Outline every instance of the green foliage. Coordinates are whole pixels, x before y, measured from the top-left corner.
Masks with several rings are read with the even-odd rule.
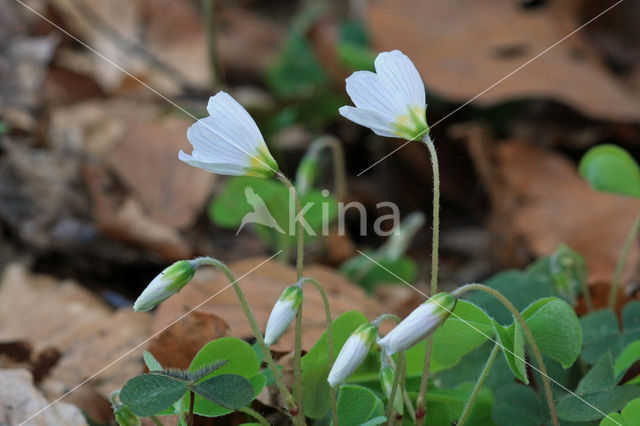
[[[547,413],[547,408],[545,404],[531,387],[513,383],[509,383],[496,390],[495,397],[495,402],[493,408],[493,418],[497,425],[504,426],[513,425],[515,420],[519,426],[536,426],[544,424],[541,420],[549,417]]]
[[[188,383],[176,380],[170,377],[160,375],[153,373],[133,377],[123,387],[120,394],[120,400],[126,405],[137,415],[141,417],[147,417],[158,413],[170,407],[184,395],[188,387]]]
[[[219,405],[234,410],[241,408],[249,404],[254,398],[254,390],[252,384],[244,377],[234,374],[221,374],[211,378],[195,385],[191,388],[194,392],[208,400],[214,402]]]
[[[622,352],[615,361],[614,368],[615,375],[619,380],[633,364],[640,360],[640,340],[636,340],[625,347]],[[640,375],[630,379],[625,383],[630,384],[636,384],[640,383]]]
[[[158,362],[156,358],[148,351],[144,351],[143,354],[143,358],[145,363],[147,367],[150,371],[158,371],[163,369],[162,365]]]
[[[596,362],[606,351],[610,351],[613,357],[617,357],[627,345],[636,340],[640,339],[640,302],[631,302],[624,307],[622,313],[622,318],[623,322],[621,331],[616,317],[613,311],[607,309],[593,312],[580,318],[580,323],[583,331],[584,341],[581,357],[587,363],[592,364]]]
[[[427,412],[431,413],[427,417],[427,425],[434,425],[453,424],[459,417],[462,412],[463,408],[471,393],[474,383],[468,381],[449,389],[440,388],[432,386],[427,395]],[[478,426],[493,425],[494,423],[491,417],[491,413],[494,401],[493,394],[489,389],[483,388],[477,396],[472,410],[466,424]],[[433,411],[429,412],[430,407]],[[430,418],[434,413],[434,417]]]
[[[337,406],[338,420],[340,425],[350,426],[365,425],[372,426],[384,423],[386,419],[382,402],[374,393],[365,387],[354,385],[343,385],[340,389],[337,399]]]
[[[326,330],[316,343],[302,359],[302,383],[305,414],[312,419],[321,419],[329,409],[329,398],[330,390],[327,380],[329,371],[328,356],[328,335]],[[337,355],[347,339],[355,329],[368,321],[364,315],[356,311],[350,311],[338,316],[332,323],[333,329],[334,354]],[[351,381],[366,380],[376,380],[379,367],[378,357],[372,352],[350,379]]]
[[[340,62],[347,67],[356,70],[362,70],[375,71],[374,62],[376,54],[369,46],[368,36],[365,28],[361,21],[353,20],[348,20],[342,23],[340,30],[340,36],[338,42],[337,52]]]
[[[209,215],[212,221],[219,226],[229,229],[238,229],[244,216],[248,213],[253,212],[253,208],[248,202],[245,193],[245,188],[252,188],[253,192],[262,200],[277,223],[283,233],[275,229],[259,224],[252,224],[263,241],[271,247],[276,248],[288,249],[294,246],[296,242],[295,232],[289,232],[290,216],[292,223],[295,216],[295,205],[286,186],[279,181],[242,176],[229,179],[224,189],[211,203],[209,209]],[[325,197],[317,190],[311,189],[300,197],[303,208],[307,205],[311,206],[304,211],[304,218],[309,225],[315,235],[305,232],[305,236],[307,240],[322,234],[323,216],[325,216],[328,224],[336,218],[338,208],[336,199],[330,196]]]
[[[640,398],[636,398],[631,401],[622,409],[621,413],[613,412],[615,413],[609,413],[608,416],[601,421],[600,426],[637,426],[640,418]]]
[[[585,260],[580,254],[563,244],[559,246],[549,258],[549,270],[551,274],[553,287],[564,300],[574,307],[576,303],[577,294],[581,293],[583,286],[586,282],[587,278],[587,270]]]
[[[257,396],[265,385],[266,377],[260,373],[260,364],[255,352],[248,343],[234,337],[225,337],[209,342],[195,356],[188,370],[193,373],[222,360],[228,360],[228,362],[204,377],[208,379],[219,376],[233,374],[246,378],[254,389],[249,402]],[[196,396],[194,410],[195,414],[211,417],[215,417],[230,413],[232,410],[226,407],[207,400],[201,394]],[[188,398],[183,398],[182,409],[188,411]]]
[[[591,148],[583,157],[580,163],[579,168],[581,175],[597,190],[625,195],[640,198],[640,169],[637,163],[627,151],[615,145],[606,144]]]
[[[377,264],[373,262],[362,254],[349,259],[341,266],[341,272],[352,281],[357,283],[364,288],[368,290],[373,290],[377,284],[402,284],[405,282],[413,283],[417,277],[417,265],[411,258],[404,256],[393,259],[383,257],[378,259],[373,252],[367,251],[366,255],[376,260]]]
[[[498,341],[501,346],[502,352],[508,365],[515,377],[526,384],[530,383],[527,377],[525,361],[524,344],[524,339],[522,333],[522,329],[519,324],[514,320],[513,326],[508,328],[503,327],[495,321],[493,322],[496,335]]]

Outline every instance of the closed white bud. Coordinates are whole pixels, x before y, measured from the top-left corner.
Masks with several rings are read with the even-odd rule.
[[[141,294],[135,302],[133,307],[134,311],[148,311],[152,309],[157,305],[179,291],[191,280],[195,273],[195,267],[191,261],[183,260],[174,263],[165,269],[157,276],[152,281]]]
[[[297,284],[286,288],[274,306],[267,323],[265,334],[265,343],[268,347],[277,342],[287,329],[295,317],[303,301],[303,293],[301,288]]]
[[[398,352],[405,351],[430,335],[442,324],[454,309],[457,299],[449,293],[442,292],[435,295],[422,304],[412,312],[399,324],[383,338],[379,340],[379,344],[385,351],[387,355],[392,355]]]
[[[328,381],[331,387],[345,383],[349,376],[354,373],[364,360],[369,351],[375,344],[378,333],[377,326],[370,323],[362,325],[355,330],[347,340],[343,346],[328,376]]]
[[[379,380],[383,391],[388,399],[390,398],[395,377],[395,373],[393,368],[389,366],[383,366],[379,373]],[[404,405],[403,401],[402,390],[398,385],[394,398],[393,405],[395,412],[402,416],[403,413]]]

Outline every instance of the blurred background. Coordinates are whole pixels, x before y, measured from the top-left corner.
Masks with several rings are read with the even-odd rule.
[[[47,398],[55,398],[157,330],[209,293],[191,294],[152,316],[130,312],[129,304],[158,272],[173,261],[205,254],[222,259],[242,274],[287,244],[256,228],[236,234],[244,184],[192,168],[176,159],[179,149],[190,150],[185,131],[195,118],[205,116],[207,98],[222,89],[236,98],[255,118],[281,168],[292,178],[313,141],[322,136],[336,137],[345,153],[346,191],[336,191],[331,155],[318,156],[316,189],[330,188],[334,201],[359,201],[367,207],[369,229],[383,211],[375,204],[390,200],[399,206],[403,217],[417,211],[425,220],[401,256],[385,259],[389,270],[425,290],[430,268],[432,174],[426,147],[402,141],[382,138],[338,116],[338,107],[349,103],[343,80],[355,70],[371,69],[379,51],[400,49],[414,61],[426,84],[429,121],[440,158],[442,196],[441,281],[445,289],[480,280],[506,268],[521,268],[565,243],[585,257],[592,287],[609,283],[621,245],[640,206],[634,199],[594,192],[577,174],[577,161],[593,144],[615,143],[640,156],[640,1],[624,0],[572,36],[565,37],[613,5],[615,1],[571,0],[416,1],[412,0],[293,1],[225,0],[0,0],[0,365],[29,369]],[[361,265],[357,250],[379,254],[387,238],[360,234],[356,211],[347,215],[347,234],[308,240],[307,275],[324,278],[337,301],[336,313],[356,307],[373,317],[384,310],[406,315],[423,297],[386,272]],[[142,368],[138,350],[118,368],[69,399],[102,423],[110,419],[105,396]],[[225,333],[247,338],[250,334],[229,294],[227,304],[212,305],[186,327],[192,327],[195,345]],[[273,293],[257,311],[262,322],[281,289],[295,278],[284,255],[256,273],[253,297]],[[201,282],[222,282],[214,273],[200,277]],[[636,283],[629,277],[626,293],[632,298]],[[286,351],[291,340],[284,339],[279,350]],[[165,360],[175,357],[168,348]]]

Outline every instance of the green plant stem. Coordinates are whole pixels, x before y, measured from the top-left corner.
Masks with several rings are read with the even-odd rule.
[[[294,379],[293,392],[298,407],[298,411],[295,417],[300,424],[304,424],[304,407],[302,394],[301,375],[301,360],[302,338],[302,305],[296,315],[294,354]],[[297,221],[297,257],[296,262],[297,278],[298,282],[302,278],[303,274],[304,242],[304,229],[301,221]],[[285,184],[290,192],[293,196],[296,205],[295,214],[298,215],[302,210],[301,202],[294,185],[291,182],[284,174],[278,173],[278,179]]]
[[[421,139],[429,150],[433,176],[433,195],[432,252],[431,279],[430,291],[431,297],[437,293],[438,283],[439,240],[439,223],[440,201],[440,183],[438,159],[435,147],[428,133]],[[431,352],[433,341],[433,335],[427,338],[426,349],[422,375],[416,407],[416,415],[425,413],[426,405],[426,396],[431,358]]]
[[[189,407],[188,418],[187,420],[188,426],[193,426],[194,418],[194,409],[195,397],[194,392],[190,390],[189,393]]]
[[[625,241],[616,266],[610,292],[608,305],[610,309],[614,309],[618,291],[622,277],[634,240],[635,240],[640,229],[640,213],[635,219]]]
[[[153,415],[149,418],[158,426],[164,426],[160,420],[159,420],[157,416]]]
[[[308,282],[314,285],[319,292],[323,300],[327,325],[327,333],[328,341],[327,345],[328,349],[328,369],[331,370],[334,362],[334,344],[333,333],[332,318],[329,301],[325,291],[319,282],[312,278],[304,277],[299,282],[301,285]],[[335,388],[330,387],[330,392],[333,426],[338,426],[338,421]]]
[[[208,56],[210,69],[210,83],[212,88],[216,88],[221,82],[221,73],[218,65],[216,35],[215,14],[215,0],[202,0],[203,19],[207,37]]]
[[[398,354],[398,361],[394,373],[394,379],[389,397],[389,402],[386,415],[389,425],[391,425],[395,422],[394,413],[394,405],[395,397],[398,391],[398,388],[402,380],[402,377],[405,366],[405,355],[403,351]]]
[[[467,284],[459,288],[452,293],[456,298],[467,292],[473,290],[478,290],[490,294],[500,301],[512,314],[521,327],[534,353],[543,382],[545,394],[551,415],[553,424],[558,426],[559,422],[548,376],[541,352],[530,329],[519,312],[511,302],[503,295],[498,291],[490,287],[476,283]]]
[[[202,257],[192,260],[196,267],[204,264],[209,265],[221,270],[227,277],[233,287],[236,294],[239,300],[244,313],[248,320],[257,342],[263,352],[266,363],[272,374],[276,384],[289,410],[296,408],[296,402],[287,388],[268,347],[266,345],[262,334],[246,298],[235,277],[231,270],[222,262],[216,259],[208,257]]]
[[[337,138],[333,136],[322,136],[311,143],[318,151],[324,148],[328,148],[331,150],[333,162],[334,186],[335,195],[338,200],[342,200],[346,199],[348,187],[347,186],[347,182],[345,162],[343,146]]]
[[[252,417],[258,421],[261,425],[269,425],[269,423],[261,414],[254,410],[248,407],[244,407],[238,410],[238,411],[242,412]]]
[[[472,407],[479,392],[483,385],[494,362],[497,354],[499,352],[500,346],[499,344],[495,344],[477,380],[468,400],[467,401],[457,423],[457,426],[463,426],[467,420],[471,412]]]

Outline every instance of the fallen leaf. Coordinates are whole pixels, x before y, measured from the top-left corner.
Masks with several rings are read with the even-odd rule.
[[[380,50],[400,49],[414,61],[426,84],[427,91],[457,102],[465,102],[479,94],[550,47],[553,47],[476,99],[474,103],[487,106],[511,100],[532,97],[550,99],[568,104],[586,114],[594,117],[620,121],[632,121],[640,118],[639,93],[623,85],[616,76],[603,65],[602,60],[582,30],[556,46],[552,46],[591,17],[580,16],[582,1],[547,2],[536,8],[526,9],[521,1],[501,0],[489,3],[470,0],[451,2],[416,2],[412,0],[375,0],[368,9],[369,27],[376,47]],[[599,2],[598,10],[602,11],[607,7]]]

